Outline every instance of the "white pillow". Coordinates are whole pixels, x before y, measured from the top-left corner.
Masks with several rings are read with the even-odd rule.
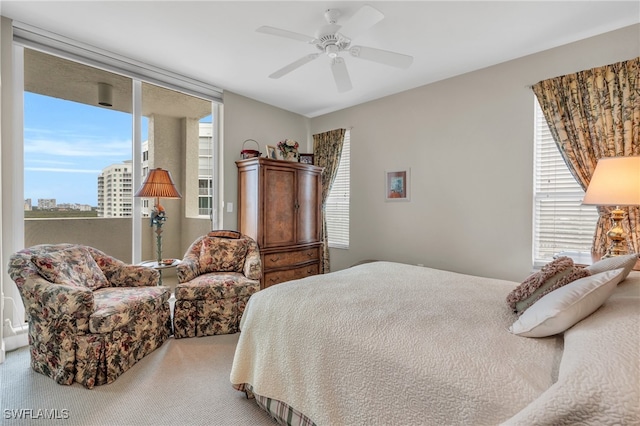
[[[602,272],[622,268],[624,269],[623,276],[620,281],[625,279],[633,268],[638,260],[638,254],[633,254],[617,256],[602,259],[585,268],[593,275]]]
[[[598,309],[609,297],[623,277],[624,268],[607,271],[579,279],[555,290],[541,298],[522,314],[519,318],[508,330],[514,334],[529,337],[544,337],[554,335],[563,332]]]

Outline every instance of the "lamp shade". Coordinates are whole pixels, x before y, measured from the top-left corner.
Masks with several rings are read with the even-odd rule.
[[[584,205],[618,206],[640,205],[640,156],[630,156],[628,157],[611,157],[601,158],[598,162],[595,170],[587,189],[583,202]]]
[[[159,168],[151,170],[142,185],[140,189],[136,192],[135,197],[141,197],[174,198],[181,198],[181,195],[175,186],[169,171]]]

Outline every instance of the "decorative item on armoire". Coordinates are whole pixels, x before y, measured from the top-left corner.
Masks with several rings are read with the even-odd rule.
[[[271,159],[276,160],[278,159],[277,152],[275,147],[270,145],[266,145],[267,153],[267,158]]]
[[[259,146],[258,142],[252,139],[248,139],[243,142],[243,148],[241,151],[241,158],[244,159],[252,158],[256,157],[260,157],[261,153],[259,151]],[[252,142],[256,144],[257,150],[248,149],[244,149],[247,142]]]
[[[299,157],[298,150],[299,144],[295,141],[290,139],[286,139],[277,143],[278,154],[280,159],[287,161],[298,162],[298,155]]]
[[[302,153],[300,153],[299,156],[299,162],[301,163],[310,164],[314,164],[314,154]]]

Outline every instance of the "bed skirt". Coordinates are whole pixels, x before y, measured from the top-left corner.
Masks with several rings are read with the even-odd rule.
[[[248,384],[241,384],[237,385],[233,385],[234,389],[245,393],[248,399],[255,399],[257,405],[269,414],[278,424],[283,425],[310,426],[317,426],[314,422],[302,413],[285,403],[281,401],[259,395],[254,393],[252,387]]]

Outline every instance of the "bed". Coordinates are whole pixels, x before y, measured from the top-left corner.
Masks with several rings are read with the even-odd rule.
[[[510,330],[519,319],[504,299],[519,283],[390,262],[372,262],[324,275],[314,276],[273,286],[252,296],[244,314],[230,378],[234,388],[256,397],[256,402],[281,424],[352,425],[423,425],[640,424],[640,272],[632,272],[621,282],[615,282],[603,306],[562,333],[538,338],[513,334]]]

